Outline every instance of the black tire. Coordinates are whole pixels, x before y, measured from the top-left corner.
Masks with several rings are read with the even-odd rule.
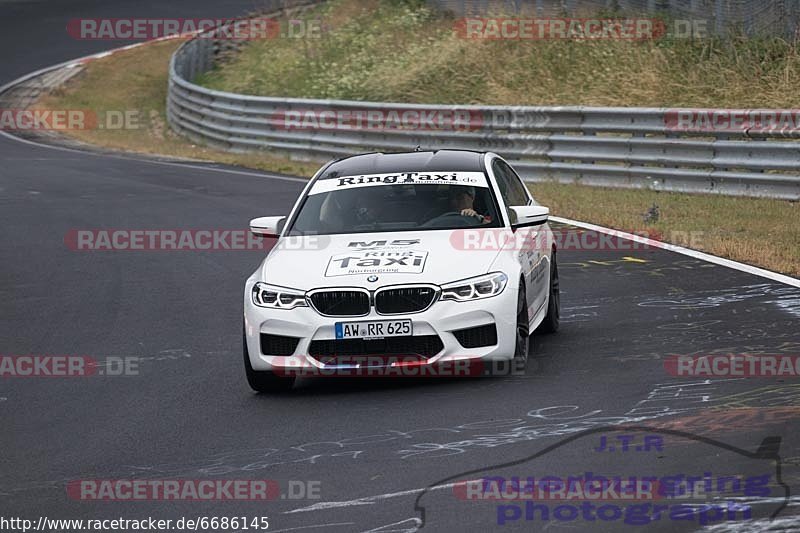
[[[518,298],[516,320],[515,352],[513,360],[513,366],[514,370],[524,370],[527,363],[530,346],[529,320],[524,282],[520,279],[520,287],[518,293]]]
[[[556,254],[556,250],[553,250],[551,263],[550,274],[549,301],[546,315],[539,327],[537,328],[537,332],[546,333],[554,333],[558,331],[560,323],[560,293],[558,269]]]
[[[288,377],[278,376],[274,373],[270,371],[257,371],[252,368],[250,361],[246,338],[243,331],[243,352],[245,371],[248,383],[253,390],[260,393],[265,393],[287,391],[291,389],[295,381],[295,377]]]

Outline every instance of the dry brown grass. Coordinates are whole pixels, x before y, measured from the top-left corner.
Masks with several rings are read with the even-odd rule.
[[[662,235],[666,241],[797,277],[800,272],[800,203],[780,200],[662,192],[643,190],[602,188],[582,185],[547,182],[533,184],[529,186],[537,201],[547,206],[558,216],[589,222],[626,231],[652,230]],[[642,216],[654,202],[659,206],[659,222],[645,225]]]
[[[180,43],[176,40],[153,43],[91,62],[83,72],[69,81],[64,87],[40,100],[35,107],[46,109],[93,109],[101,118],[109,111],[136,111],[137,128],[72,130],[66,133],[80,141],[112,149],[241,165],[258,169],[310,177],[319,165],[294,160],[268,153],[233,154],[195,144],[174,133],[166,124],[165,107],[168,74],[167,67],[171,54]]]

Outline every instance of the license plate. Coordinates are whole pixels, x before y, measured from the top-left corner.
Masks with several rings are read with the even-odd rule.
[[[336,339],[369,338],[379,338],[397,336],[409,336],[413,334],[412,320],[392,320],[390,321],[339,322],[335,323],[335,329]]]

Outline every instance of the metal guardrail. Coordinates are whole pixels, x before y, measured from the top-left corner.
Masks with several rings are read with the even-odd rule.
[[[214,37],[216,29],[184,43],[170,58],[167,118],[173,130],[197,142],[230,151],[275,150],[306,159],[324,159],[369,151],[404,151],[419,146],[425,149],[453,148],[494,151],[506,157],[527,181],[552,180],[618,187],[645,187],[662,190],[800,199],[800,126],[779,132],[718,131],[693,133],[672,129],[667,123],[676,111],[660,108],[538,107],[425,105],[249,96],[206,89],[190,81],[213,66],[216,57],[234,44]],[[410,128],[400,125],[388,128],[336,127],[291,127],[285,117],[293,111],[317,117],[376,112],[384,118],[391,112],[401,114],[434,113],[440,116],[464,115],[470,118],[454,128]]]

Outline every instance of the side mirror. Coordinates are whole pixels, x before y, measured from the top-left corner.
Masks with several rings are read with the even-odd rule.
[[[511,226],[515,229],[520,227],[540,225],[546,223],[549,217],[549,208],[536,205],[530,205],[526,206],[510,206],[509,209],[511,221]]]
[[[250,231],[255,235],[265,237],[278,237],[282,231],[286,218],[285,216],[270,216],[266,217],[261,217],[250,220]]]

